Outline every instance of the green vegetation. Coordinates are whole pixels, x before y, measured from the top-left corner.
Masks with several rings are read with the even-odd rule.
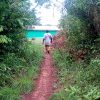
[[[22,50],[19,55],[21,56],[15,56],[15,54],[13,53],[6,56],[4,62],[3,60],[1,64],[0,65],[1,72],[0,75],[1,75],[0,80],[0,86],[1,84],[0,91],[0,100],[8,100],[9,97],[9,100],[18,100],[20,99],[20,95],[25,92],[25,93],[31,91],[34,87],[33,80],[37,78],[37,74],[39,71],[39,67],[40,61],[42,57],[43,52],[42,54],[41,50],[42,52],[42,46],[34,44],[34,45],[30,43],[26,42],[23,45]]]
[[[92,57],[96,57],[96,56],[100,51],[99,45],[100,41],[100,30],[99,25],[100,27],[100,22],[99,20],[100,16],[99,12],[100,14],[99,0],[72,0],[68,1],[70,0],[65,0],[65,5],[64,5],[67,10],[68,15],[63,16],[63,20],[61,22],[61,26],[63,27],[64,31],[68,33],[67,36],[69,37],[67,38],[69,43],[69,49],[71,49],[75,51],[75,50],[77,51],[81,49],[86,54],[88,59]]]
[[[62,15],[61,25],[63,29],[64,32],[61,34],[65,35],[65,45],[63,49],[56,49],[54,53],[53,52],[53,57],[58,70],[57,75],[58,73],[59,82],[57,83],[59,91],[52,96],[51,99],[52,100],[93,100],[100,99],[100,45],[99,47],[100,43],[100,0],[65,0],[65,4],[64,6],[67,11],[66,14],[65,13],[63,17]]]
[[[100,82],[100,59],[96,58],[95,59],[91,59],[90,64],[88,64],[88,65],[83,62],[78,63],[73,61],[71,56],[68,54],[65,55],[65,52],[62,52],[62,55],[58,50],[54,52],[53,56],[55,60],[55,63],[57,67],[58,71],[57,75],[58,75],[59,82],[57,84],[58,88],[61,87],[57,93],[53,93],[55,94],[51,97],[51,100],[94,100],[100,97],[100,84],[99,86]]]
[[[20,99],[20,95],[25,92],[25,93],[31,91],[34,87],[33,81],[37,76],[38,71],[39,73],[39,61],[41,60],[42,56],[42,47],[38,45],[28,42],[24,35],[25,35],[25,29],[26,25],[36,24],[37,22],[36,16],[35,15],[35,11],[30,9],[30,4],[29,0],[4,0],[0,1],[0,100],[18,100]]]
[[[59,91],[52,96],[50,100],[94,100],[100,98],[100,43],[100,0],[65,0],[64,5],[65,12],[62,17],[61,24],[61,25],[63,29],[63,33],[61,33],[65,35],[65,45],[63,49],[58,48],[54,51],[53,56],[56,65],[58,70],[57,74],[58,74],[59,81],[57,84]],[[20,95],[27,92],[32,91],[30,90],[34,88],[34,85],[33,80],[37,78],[37,74],[39,71],[39,61],[41,60],[42,56],[42,46],[38,45],[35,45],[37,42],[32,43],[28,42],[24,35],[25,33],[25,26],[33,24],[37,24],[37,19],[35,15],[35,9],[31,10],[30,8],[30,4],[29,0],[3,0],[1,1],[0,2],[0,100],[20,100]],[[50,1],[48,0],[34,0],[38,3],[36,4],[43,5],[46,1],[47,3],[47,7],[49,7]]]

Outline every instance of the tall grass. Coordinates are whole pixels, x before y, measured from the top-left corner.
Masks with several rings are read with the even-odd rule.
[[[14,54],[8,54],[8,56],[6,56],[4,61],[2,63],[3,67],[0,66],[0,68],[4,68],[2,70],[3,72],[1,73],[2,77],[0,79],[0,85],[1,83],[0,92],[0,100],[20,100],[21,98],[21,94],[30,92],[33,88],[34,90],[34,80],[36,79],[39,72],[39,67],[41,59],[43,54],[42,49],[43,47],[40,45],[34,44],[27,42],[25,42],[21,48],[21,49],[17,55],[17,56]],[[3,74],[4,72],[5,70],[5,74]]]
[[[58,71],[57,75],[58,73],[59,82],[57,84],[59,89],[60,86],[61,88],[58,92],[54,93],[51,98],[51,100],[94,100],[100,98],[100,60],[99,58],[91,59],[90,63],[88,64],[86,64],[83,62],[78,63],[74,62],[74,61],[68,53],[62,52],[62,53],[57,50],[55,50],[54,54],[53,52],[53,57],[55,62],[55,66],[57,66]]]

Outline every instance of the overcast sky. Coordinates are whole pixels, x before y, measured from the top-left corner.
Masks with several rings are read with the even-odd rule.
[[[41,24],[44,25],[58,25],[59,24],[59,20],[61,16],[61,10],[63,2],[63,0],[50,0],[52,1],[51,5],[53,5],[47,9],[46,7],[45,9],[45,3],[42,7],[38,7],[36,8],[37,12],[37,17],[40,17],[41,20],[40,21]],[[33,6],[33,8],[36,4],[35,5],[34,0],[30,0]],[[54,5],[55,5],[55,6],[54,7]]]

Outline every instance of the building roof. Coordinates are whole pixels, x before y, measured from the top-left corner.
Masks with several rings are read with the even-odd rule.
[[[27,30],[58,30],[60,29],[56,26],[37,26],[31,25],[33,26],[27,26]]]

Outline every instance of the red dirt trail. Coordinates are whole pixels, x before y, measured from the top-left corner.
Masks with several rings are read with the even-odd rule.
[[[50,54],[46,54],[45,52],[44,57],[44,59],[42,64],[41,67],[41,71],[38,79],[36,83],[36,89],[32,92],[29,94],[24,95],[22,98],[22,100],[49,100],[50,97],[53,92],[54,77],[55,75],[54,74],[54,70],[52,62],[52,58]]]

